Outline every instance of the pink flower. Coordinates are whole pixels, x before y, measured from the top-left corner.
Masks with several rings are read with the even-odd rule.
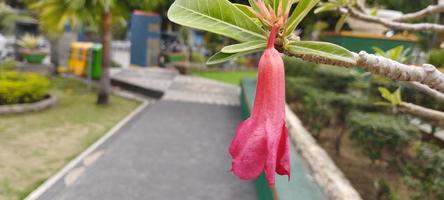
[[[242,179],[252,179],[257,178],[264,169],[269,186],[275,185],[275,172],[281,175],[288,175],[290,178],[290,169],[289,148],[288,133],[285,120],[285,83],[284,64],[279,52],[274,47],[274,43],[280,27],[273,27],[269,37],[267,47],[261,57],[259,64],[256,93],[253,109],[251,116],[239,125],[230,147],[229,151],[232,157],[232,172]]]

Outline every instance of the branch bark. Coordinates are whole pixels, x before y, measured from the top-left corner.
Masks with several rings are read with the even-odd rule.
[[[444,112],[439,111],[420,106],[410,103],[405,102],[401,102],[399,105],[399,110],[402,112],[427,119],[436,121],[440,124],[442,124],[444,121]]]
[[[444,12],[444,5],[440,5],[430,5],[424,9],[420,10],[416,12],[408,13],[402,15],[402,16],[391,19],[393,21],[403,22],[407,21],[411,21],[421,19],[427,16]]]
[[[404,23],[392,20],[393,19],[388,19],[372,16],[365,13],[359,11],[352,7],[347,7],[343,9],[342,8],[341,12],[345,12],[350,14],[350,16],[367,22],[375,23],[379,24],[395,29],[399,30],[416,31],[427,31],[444,32],[444,25],[429,23]]]
[[[320,56],[307,54],[295,54],[288,51],[284,51],[284,54],[300,58],[303,60],[320,64],[334,65],[349,68],[362,68],[376,75],[378,75],[397,81],[411,81],[418,82],[427,86],[432,89],[436,90],[439,92],[444,92],[444,74],[442,73],[432,65],[424,63],[422,67],[410,65],[406,65],[390,59],[380,56],[369,54],[362,50],[359,54],[354,53],[356,63],[351,63],[335,60]]]
[[[366,53],[365,51],[361,51],[357,57],[357,67],[361,67],[365,69],[374,74],[383,76],[393,80],[402,81],[415,81],[426,85],[431,88],[439,91],[440,92],[444,92],[444,74],[442,73],[432,65],[428,64],[425,64],[421,67],[410,65],[406,65],[393,60],[387,58]]]

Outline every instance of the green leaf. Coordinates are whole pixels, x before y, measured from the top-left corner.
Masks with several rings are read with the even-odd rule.
[[[251,7],[243,4],[240,4],[234,3],[235,6],[245,14],[251,18],[257,18],[257,16],[249,9],[253,9]]]
[[[295,9],[289,18],[286,26],[284,35],[287,36],[291,34],[296,28],[298,24],[302,21],[309,12],[319,1],[320,0],[300,0]]]
[[[317,14],[323,12],[332,11],[338,9],[339,5],[334,3],[326,2],[328,3],[322,3],[321,6],[320,6],[314,10],[314,13]]]
[[[278,0],[264,0],[265,4],[272,6],[270,7],[273,8],[275,11],[277,8],[279,3]]]
[[[266,32],[248,16],[227,0],[176,0],[172,5],[168,11],[168,18],[174,22],[186,26],[219,34],[240,41],[246,41],[266,39]]]
[[[224,47],[221,51],[223,53],[235,53],[249,51],[253,50],[257,50],[261,51],[261,50],[265,49],[266,45],[266,41],[264,40],[255,40],[257,41],[252,41],[236,44]]]
[[[372,48],[375,52],[377,55],[381,56],[386,57],[386,52],[378,47],[372,47]]]
[[[399,87],[393,94],[394,99],[393,99],[395,104],[397,105],[401,103],[402,101],[401,94],[401,90]]]
[[[250,51],[241,52],[235,53],[227,53],[219,52],[210,57],[207,61],[206,64],[209,65],[217,64],[225,62],[231,60],[240,56],[246,55],[252,53],[258,52],[262,50],[252,50]]]
[[[251,18],[258,26],[262,26],[262,23],[261,22],[257,17],[252,11],[251,9],[252,9],[251,7],[243,4],[239,4],[235,3],[234,5],[245,14]]]
[[[314,41],[292,41],[284,48],[293,54],[306,55],[315,55],[323,57],[330,59],[344,62],[352,64],[356,64],[356,61],[352,53],[346,49],[340,46],[331,43]]]
[[[392,103],[393,103],[392,99],[392,95],[390,91],[386,88],[382,87],[378,87],[379,92],[380,92],[382,97],[388,101]]]
[[[399,46],[398,46],[390,50],[389,51],[389,58],[393,59],[394,60],[399,60],[400,57],[402,53],[404,47],[401,45]]]
[[[341,16],[337,22],[335,26],[335,32],[339,32],[343,27],[349,15],[348,14],[345,14],[341,15]]]
[[[253,9],[258,10],[258,9],[255,2],[257,0],[248,0],[250,5]]]

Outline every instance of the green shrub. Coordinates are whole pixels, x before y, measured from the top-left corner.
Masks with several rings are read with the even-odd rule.
[[[283,59],[285,68],[285,72],[287,76],[291,76],[300,77],[300,76],[307,77],[312,77],[314,74],[314,70],[318,65],[313,63],[304,61],[298,58],[286,56],[284,56]]]
[[[300,98],[306,95],[310,90],[314,90],[316,85],[315,81],[312,79],[304,77],[293,77],[287,76],[286,79],[286,93],[287,101],[301,100]]]
[[[17,62],[13,59],[7,59],[0,61],[0,71],[3,70],[14,70],[17,66]]]
[[[367,157],[373,161],[376,160],[381,159],[384,152],[392,153],[392,155],[397,155],[410,141],[418,136],[419,131],[406,120],[406,119],[401,116],[393,116],[382,113],[365,113],[354,111],[347,115],[346,122],[350,138],[362,151]]]
[[[433,49],[435,50],[431,50],[428,54],[427,62],[439,68],[442,67],[444,67],[444,49]]]
[[[0,72],[0,105],[8,104],[29,103],[38,101],[44,98],[48,95],[50,84],[49,80],[45,77],[37,74],[29,73],[22,73],[10,71],[8,72]]]
[[[415,192],[413,198],[414,199],[444,199],[444,150],[438,147],[427,144],[421,144],[417,150],[415,158],[411,160],[407,167],[406,174],[404,178],[405,182]]]
[[[200,63],[205,63],[206,61],[206,60],[205,56],[201,54],[196,52],[192,52],[191,57],[191,62]]]
[[[346,92],[351,84],[357,79],[357,76],[351,73],[351,70],[342,68],[336,66],[324,65],[320,65],[314,70],[315,72],[315,77],[319,84],[322,88],[330,91],[341,92]]]

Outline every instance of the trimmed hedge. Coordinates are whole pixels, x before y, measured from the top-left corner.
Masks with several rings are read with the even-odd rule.
[[[413,139],[419,138],[419,130],[408,122],[406,119],[399,116],[394,116],[381,113],[365,113],[357,111],[353,111],[346,116],[346,123],[348,130],[350,139],[356,143],[357,147],[361,149],[364,154],[374,161],[382,158],[383,152],[387,151],[388,152],[394,153],[394,157]]]
[[[314,70],[318,65],[316,64],[304,61],[298,58],[285,56],[283,58],[285,68],[285,72],[287,76],[293,76],[297,77],[301,76],[310,77],[314,75]]]
[[[319,65],[318,67],[314,69],[315,79],[318,81],[321,88],[331,91],[339,92],[344,93],[342,92],[347,92],[351,84],[357,80],[357,75],[353,74],[352,75],[352,70],[328,65]]]
[[[406,173],[404,179],[409,188],[415,191],[414,195],[412,199],[444,199],[444,189],[443,191],[444,183],[444,150],[440,148],[430,144],[426,144],[422,143],[417,149],[415,159],[411,160],[407,166]]]
[[[22,73],[11,71],[6,72],[0,72],[0,105],[16,104],[37,102],[37,101],[41,100],[47,96],[49,92],[50,84],[49,80],[44,76],[32,73]]]

